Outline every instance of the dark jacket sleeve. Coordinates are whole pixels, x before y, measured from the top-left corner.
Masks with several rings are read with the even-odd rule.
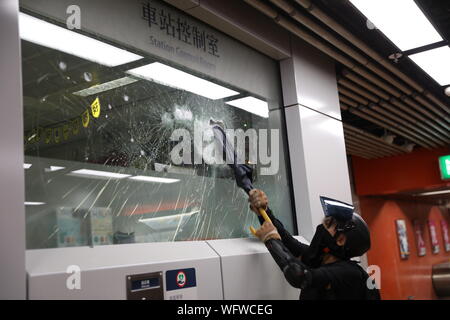
[[[293,287],[302,289],[311,288],[323,288],[332,283],[337,279],[345,275],[337,270],[331,269],[323,266],[315,269],[310,268],[302,263],[300,259],[294,257],[281,241],[276,239],[269,239],[265,244],[271,255],[283,273],[286,279]]]
[[[301,260],[293,256],[290,251],[285,246],[282,241],[275,239],[269,239],[265,244],[271,255],[283,273],[287,281],[294,287],[302,289],[311,288],[325,288],[331,284],[336,284],[342,286],[342,282],[350,282],[348,283],[360,282],[360,277],[359,272],[353,268],[349,268],[344,265],[322,266],[318,268],[310,268],[301,262]]]
[[[298,258],[304,254],[309,247],[309,246],[300,242],[296,239],[286,230],[281,222],[273,215],[272,211],[268,208],[266,212],[274,225],[277,229],[282,239],[284,246],[291,252],[293,256]],[[264,220],[261,216],[258,216],[260,223],[263,224]]]
[[[309,287],[312,281],[310,272],[306,266],[299,259],[294,257],[290,251],[286,248],[282,241],[275,239],[270,239],[264,243],[277,264],[283,273],[286,279],[292,287],[303,289]]]

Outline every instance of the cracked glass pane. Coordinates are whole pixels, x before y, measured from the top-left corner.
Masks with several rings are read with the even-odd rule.
[[[145,54],[142,59],[113,67],[109,67],[54,49],[22,39],[24,115],[24,135],[26,194],[27,249],[148,242],[198,240],[250,237],[249,227],[259,225],[254,213],[249,210],[247,196],[236,184],[233,173],[226,164],[211,164],[204,149],[215,142],[210,120],[219,121],[228,129],[277,129],[279,148],[277,156],[279,164],[275,174],[260,175],[261,164],[246,162],[254,167],[254,186],[267,192],[272,210],[283,222],[289,231],[293,231],[293,224],[284,127],[279,96],[262,96],[191,70],[183,66]],[[152,79],[129,71],[158,63],[196,77],[183,80],[180,73],[175,74],[176,79]],[[177,128],[190,135],[190,161],[174,164],[171,153],[180,142],[171,137]],[[232,105],[230,101],[245,97],[253,97],[266,102],[270,110],[268,118]],[[188,86],[194,84],[197,79],[207,80],[200,87],[213,84],[234,92],[224,98],[204,97],[214,93],[215,86],[203,94]],[[272,85],[280,89],[278,69],[274,67]],[[203,142],[200,146],[194,141],[196,132],[202,134]],[[264,153],[270,154],[270,139]],[[244,147],[248,151],[250,143],[248,139]],[[169,84],[173,80],[178,80],[178,85]],[[158,76],[169,75],[159,71]]]

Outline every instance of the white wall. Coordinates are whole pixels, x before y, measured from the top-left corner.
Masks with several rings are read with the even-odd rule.
[[[292,57],[280,62],[281,72],[292,176],[298,228],[300,234],[310,241],[317,226],[324,216],[319,197],[322,195],[350,203],[352,202],[343,130],[340,113],[334,62],[316,49],[296,38],[292,38]]]
[[[23,149],[23,129],[22,96],[21,64],[20,45],[18,29],[18,0],[1,0],[0,5],[0,38],[2,42],[0,46],[0,146],[1,153],[0,180],[0,261],[0,299],[26,299],[25,255],[25,229],[24,194]]]

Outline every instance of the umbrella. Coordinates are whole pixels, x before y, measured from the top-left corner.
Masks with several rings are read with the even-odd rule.
[[[235,178],[237,185],[242,188],[248,195],[253,188],[253,169],[248,165],[243,163],[239,163],[236,153],[232,144],[228,140],[225,132],[223,128],[223,123],[211,119],[210,122],[216,140],[222,148],[223,152],[226,157],[226,162],[229,167],[233,170]],[[260,208],[259,211],[264,220],[271,222],[271,221],[264,209]],[[252,227],[249,228],[254,235],[256,230]]]

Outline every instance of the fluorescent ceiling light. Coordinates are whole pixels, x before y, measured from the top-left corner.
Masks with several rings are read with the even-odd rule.
[[[65,167],[57,166],[50,166],[49,168],[45,168],[45,172],[53,172],[65,169]]]
[[[239,108],[264,118],[268,118],[269,114],[268,103],[262,100],[252,97],[245,97],[243,98],[242,98],[226,102],[226,104]]]
[[[148,182],[163,183],[173,183],[181,181],[178,179],[163,178],[159,177],[143,176],[134,176],[129,178],[130,179],[140,181]]]
[[[32,165],[33,164],[24,163],[23,167],[25,168],[23,169],[29,169]]]
[[[175,88],[191,92],[213,100],[220,99],[239,94],[237,92],[216,84],[163,64],[157,62],[126,71],[131,75],[158,83]]]
[[[145,223],[152,222],[159,222],[167,220],[184,218],[185,217],[191,216],[197,213],[199,213],[199,210],[197,210],[190,212],[186,213],[171,215],[159,217],[150,218],[140,219],[137,221]]]
[[[47,47],[61,51],[88,60],[111,67],[135,61],[143,57],[100,41],[70,30],[20,12],[19,21],[20,37],[25,40]]]
[[[447,46],[442,47],[426,51],[411,55],[408,56],[412,60],[420,67],[431,77],[442,86],[450,84],[450,48]]]
[[[28,206],[34,206],[43,205],[46,203],[42,202],[25,202],[25,205]]]
[[[437,42],[442,41],[441,37],[413,0],[350,0],[353,5],[362,13],[382,32],[399,48],[404,51]]]
[[[72,94],[80,96],[85,97],[93,95],[110,90],[137,82],[139,80],[129,77],[125,77],[118,79],[114,80],[104,83],[92,86],[92,87],[75,92]]]
[[[92,170],[88,169],[79,169],[81,170],[76,170],[71,172],[70,175],[74,175],[84,177],[95,177],[108,178],[121,179],[126,178],[132,176],[127,174],[122,174],[105,171]]]
[[[434,195],[450,193],[450,190],[442,190],[440,191],[427,192],[423,193],[415,194],[415,196],[425,196]]]

